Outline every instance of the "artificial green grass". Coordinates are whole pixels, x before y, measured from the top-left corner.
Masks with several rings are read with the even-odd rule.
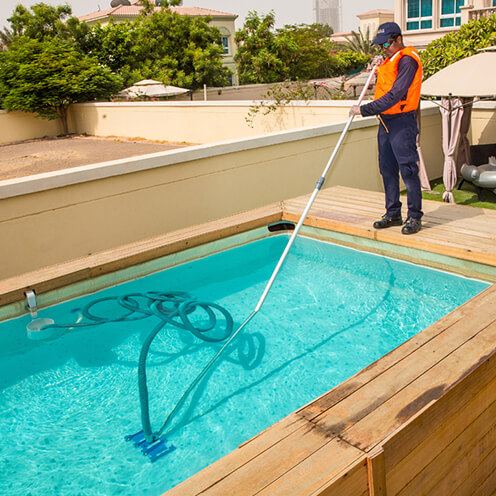
[[[495,209],[496,211],[496,195],[491,190],[483,189],[482,194],[483,201],[479,201],[477,193],[475,188],[472,184],[465,181],[462,186],[461,190],[457,189],[459,182],[453,191],[454,198],[456,204],[465,205],[482,208]],[[445,189],[442,177],[429,182],[431,183],[432,192],[423,191],[422,196],[424,199],[438,201],[442,202]]]

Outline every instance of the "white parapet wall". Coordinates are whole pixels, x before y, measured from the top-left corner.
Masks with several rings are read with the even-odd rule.
[[[96,164],[0,182],[0,273],[2,278],[12,277],[23,273],[191,226],[311,192],[343,130],[345,123],[341,122],[204,145],[195,146],[116,161]],[[371,190],[382,190],[382,185],[377,164],[376,119],[355,119],[329,175],[325,187],[339,184]],[[427,110],[424,122],[427,136],[440,143],[440,118],[437,109]],[[428,144],[426,150],[434,165],[442,163],[440,147]]]

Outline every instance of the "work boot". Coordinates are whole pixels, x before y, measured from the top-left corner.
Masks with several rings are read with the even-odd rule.
[[[403,235],[404,234],[408,234],[406,235],[418,233],[421,229],[422,226],[421,219],[416,219],[409,217],[408,217],[401,231]]]
[[[401,216],[394,217],[388,216],[386,213],[382,218],[381,220],[374,222],[373,227],[376,229],[381,229],[390,227],[395,226],[399,226],[403,224],[403,222]]]

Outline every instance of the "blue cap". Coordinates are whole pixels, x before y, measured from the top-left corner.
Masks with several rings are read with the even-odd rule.
[[[392,35],[401,35],[401,29],[399,25],[393,22],[388,22],[380,25],[376,36],[372,44],[381,45],[388,41]]]

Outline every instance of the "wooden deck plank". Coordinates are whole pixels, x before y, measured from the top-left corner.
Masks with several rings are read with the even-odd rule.
[[[470,224],[453,223],[449,224],[439,222],[427,216],[423,218],[423,230],[419,233],[419,237],[425,242],[432,241],[449,241],[454,242],[453,237],[454,232],[457,236],[456,243],[460,246],[471,247],[480,245],[481,249],[491,247],[490,243],[496,239],[490,229],[489,222],[482,223],[476,226],[474,219]],[[346,228],[345,222],[349,219],[366,231],[375,232],[372,226],[373,222],[379,218],[379,215],[370,215],[362,209],[346,209],[339,205],[335,205],[323,203],[318,203],[315,207],[310,210],[310,218],[334,221],[342,224],[340,229],[345,230]],[[295,218],[299,218],[301,211],[301,207],[296,208],[286,208],[283,215]],[[376,232],[394,232],[399,234],[401,227]]]
[[[433,328],[435,333],[440,325],[441,331],[436,335],[435,339],[429,340],[419,346],[414,352],[403,356],[402,359],[386,370],[366,383],[366,387],[358,389],[327,410],[322,409],[326,406],[325,399],[318,400],[306,408],[312,409],[309,414],[318,413],[318,408],[322,411],[312,420],[329,433],[343,432],[352,425],[356,429],[360,421],[389,401],[404,388],[415,381],[428,370],[435,366],[447,356],[472,338],[477,329],[483,329],[496,318],[496,308],[490,308],[490,315],[479,310],[484,307],[484,302],[490,301],[488,296],[496,294],[492,286],[489,291],[473,302],[474,306],[466,306],[467,318],[458,318],[460,311],[454,312],[455,320],[448,327],[435,323]],[[356,446],[366,450],[368,444],[360,445],[358,439],[354,438],[350,442]],[[469,319],[473,327],[469,328],[466,323]],[[373,427],[368,420],[367,425]],[[442,394],[440,389],[437,394]]]
[[[350,496],[363,494],[367,489],[367,473],[364,464],[366,456],[361,452],[337,439],[329,442],[302,461],[258,492],[256,496],[290,496],[302,494],[312,494],[331,480],[335,480],[341,477],[345,478],[340,485],[342,493]],[[337,492],[337,484],[333,489]],[[343,473],[343,467],[347,467]]]
[[[384,448],[388,453],[386,464],[386,469],[388,473],[388,488],[394,495],[420,472],[428,467],[435,457],[437,450],[444,449],[455,440],[459,433],[463,431],[468,427],[493,404],[496,397],[496,371],[490,362],[486,361],[483,366],[479,367],[472,372],[462,386],[457,384],[454,388],[447,393],[442,403],[435,402],[421,416],[417,417],[403,429],[384,444]],[[472,392],[478,388],[479,392],[474,397]]]
[[[354,446],[366,451],[375,445],[378,439],[384,438],[410,417],[417,408],[421,408],[431,400],[439,399],[450,387],[467,375],[468,371],[458,365],[464,362],[472,364],[477,364],[487,356],[492,355],[496,338],[496,321],[488,326],[443,359],[437,362],[435,366],[429,368],[429,364],[426,364],[426,370],[417,378],[377,407],[365,417],[343,432],[342,438]],[[389,383],[383,383],[384,390],[389,391]],[[452,329],[451,334],[455,334],[462,329]],[[419,360],[426,359],[425,355],[417,355]],[[397,387],[397,382],[392,384],[393,389]],[[401,371],[405,373],[404,366]],[[388,394],[383,392],[383,396]]]
[[[453,496],[484,496],[496,494],[496,449],[493,449],[488,453],[486,457],[479,461],[478,465],[474,469],[474,476],[459,487]]]
[[[426,235],[435,236],[441,238],[450,232],[458,232],[462,237],[462,242],[465,243],[464,236],[470,241],[470,237],[481,237],[482,243],[495,238],[495,234],[491,228],[491,224],[496,218],[488,218],[484,217],[482,221],[472,217],[468,221],[462,222],[459,220],[447,220],[435,218],[426,213],[423,219],[423,224],[424,228],[420,233],[425,237]],[[321,217],[333,220],[336,213],[359,217],[357,218],[363,221],[359,224],[365,229],[372,229],[372,222],[381,217],[381,213],[369,207],[350,205],[345,206],[340,198],[340,201],[327,201],[324,199],[318,198],[314,205],[310,210],[309,216]],[[290,215],[299,217],[305,205],[305,201],[297,204],[285,202],[284,207],[284,215]],[[346,229],[345,224],[341,228]]]
[[[474,467],[475,452],[479,452],[483,457],[485,453],[483,447],[493,446],[496,441],[496,404],[494,403],[471,424],[430,463],[429,467],[418,474],[403,488],[398,492],[392,492],[401,496],[416,496],[420,493],[429,494],[453,494],[453,490],[460,486],[469,475]],[[485,443],[479,443],[481,435],[485,438]],[[457,469],[453,470],[454,465]]]
[[[496,240],[496,212],[455,205],[446,205],[438,202],[424,201],[424,229],[416,235],[415,247],[420,248],[420,240],[424,245],[435,243],[444,245],[458,256],[462,258],[473,250],[486,254],[490,264],[496,264],[493,247]],[[328,221],[335,220],[331,227],[341,232],[348,232],[344,216],[355,217],[354,228],[350,234],[381,238],[386,232],[374,230],[370,225],[383,214],[383,194],[375,192],[366,192],[338,186],[321,191],[309,213],[309,225],[318,218],[326,221],[321,212],[326,212]],[[308,195],[290,200],[283,203],[284,217],[293,220],[298,219],[308,199]],[[400,228],[388,230],[385,241],[404,245],[406,237],[400,234]],[[358,222],[359,217],[363,217],[362,222]]]
[[[308,423],[282,440],[277,444],[262,452],[248,464],[243,465],[237,470],[231,473],[229,477],[220,480],[200,494],[207,496],[235,494],[239,496],[250,496],[256,494],[288,472],[319,450],[329,444],[327,450],[333,453],[333,459],[338,466],[340,459],[345,460],[346,465],[364,455],[355,448],[336,439],[330,439],[317,428]],[[330,465],[331,474],[333,469]],[[331,465],[331,460],[327,461]]]
[[[249,463],[263,453],[284,441],[290,435],[308,425],[308,423],[293,414],[288,416],[252,438],[237,449],[227,455],[204,469],[174,488],[167,492],[167,496],[177,496],[203,494],[218,483],[222,479],[229,477],[240,468]]]
[[[492,254],[495,238],[487,231],[486,225],[477,230],[463,226],[459,227],[455,225],[445,226],[441,224],[437,225],[433,222],[429,220],[423,222],[423,228],[422,233],[424,242],[446,242],[453,246],[466,249],[467,245],[480,247],[478,248]],[[346,221],[361,224],[365,218],[360,211],[360,215],[348,213],[338,207],[335,207],[331,210],[310,210],[310,218],[317,219],[335,221],[341,222]],[[375,232],[372,227],[373,221],[378,219],[375,217],[369,219],[367,218],[362,227],[371,232]],[[400,225],[387,230],[391,233],[399,233],[401,229]],[[436,225],[436,229],[432,228]]]

